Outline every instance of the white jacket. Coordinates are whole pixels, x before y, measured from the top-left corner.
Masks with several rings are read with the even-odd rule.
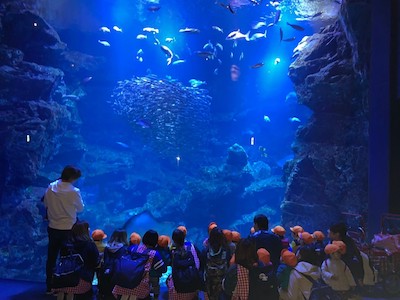
[[[350,270],[346,265],[341,259],[336,259],[328,258],[322,263],[321,268],[322,274],[322,278],[325,282],[327,284],[335,291],[347,291],[356,286],[356,284],[352,274]]]
[[[64,182],[60,179],[50,183],[50,184],[46,191],[44,199],[44,204],[47,209],[47,211],[49,222],[49,227],[54,229],[63,230],[70,230],[77,219],[77,212],[83,212],[84,206],[80,192],[80,190],[68,182]]]
[[[304,276],[301,273],[305,274],[311,277],[315,280],[318,280],[320,277],[320,269],[319,267],[303,261],[300,261],[297,265],[291,272],[289,280],[288,292],[287,293],[288,299],[293,300],[304,300],[304,298],[308,300],[310,296],[312,285],[311,281],[310,281]]]

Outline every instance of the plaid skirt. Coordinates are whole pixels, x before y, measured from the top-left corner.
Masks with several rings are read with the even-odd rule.
[[[168,299],[171,300],[191,300],[198,299],[198,292],[184,293],[179,293],[175,290],[173,282],[172,276],[169,276],[166,282],[168,290]]]
[[[66,287],[62,288],[52,289],[53,292],[59,292],[77,294],[84,294],[92,289],[92,284],[89,282],[85,281],[82,279],[81,278],[77,286],[73,287]]]
[[[232,300],[243,299],[248,299],[249,289],[249,270],[245,268],[240,265],[237,265],[237,285],[234,291],[232,296]]]
[[[126,288],[116,285],[112,291],[113,295],[117,298],[118,295],[124,295],[135,296],[138,298],[144,298],[148,297],[150,293],[150,289],[149,278],[147,275],[136,288],[132,289]]]

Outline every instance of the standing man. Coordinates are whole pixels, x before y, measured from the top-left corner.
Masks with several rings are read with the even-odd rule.
[[[275,273],[280,263],[280,257],[282,249],[282,244],[280,238],[276,235],[268,231],[269,222],[268,217],[262,214],[258,214],[253,218],[255,232],[249,237],[254,240],[256,245],[257,249],[263,248],[267,250],[270,254],[271,261],[273,265]]]
[[[81,177],[81,172],[78,168],[69,165],[64,168],[61,175],[61,178],[51,183],[47,189],[44,198],[44,204],[46,208],[49,224],[47,229],[49,242],[48,247],[48,252],[46,266],[46,276],[47,294],[51,294],[51,289],[52,277],[58,256],[61,248],[65,242],[67,242],[71,232],[72,227],[77,220],[77,213],[83,211],[84,206],[79,189],[73,186],[74,182]]]

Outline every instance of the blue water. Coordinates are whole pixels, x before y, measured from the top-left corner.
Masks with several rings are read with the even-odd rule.
[[[107,197],[113,197],[113,193],[121,192],[123,196],[108,209],[112,214],[128,211],[145,203],[147,194],[154,190],[151,185],[137,187],[138,193],[132,196],[124,195],[116,180],[135,172],[135,176],[151,177],[145,164],[159,164],[159,168],[173,177],[184,179],[185,175],[196,176],[197,169],[209,165],[220,166],[225,162],[228,147],[235,143],[242,145],[248,154],[250,162],[263,161],[272,166],[274,175],[281,175],[285,161],[293,158],[292,145],[297,128],[305,124],[312,112],[296,102],[293,85],[287,75],[294,49],[303,36],[313,34],[312,26],[307,22],[298,22],[288,10],[282,11],[281,19],[276,25],[255,30],[251,27],[263,19],[267,24],[273,22],[276,9],[265,0],[259,5],[247,5],[235,9],[235,14],[211,0],[183,1],[164,0],[159,3],[160,9],[154,12],[147,10],[145,1],[102,1],[87,3],[90,16],[82,15],[81,22],[87,22],[86,27],[92,30],[81,31],[78,26],[60,30],[60,36],[70,49],[105,58],[105,64],[97,71],[79,76],[78,81],[91,75],[91,80],[82,84],[87,94],[77,105],[82,119],[82,133],[87,144],[94,148],[107,148],[124,157],[138,153],[138,148],[145,149],[139,158],[134,170],[121,169],[115,178],[103,178],[98,182],[87,180],[79,184],[90,206],[102,201],[98,208],[98,217],[87,216],[93,227],[105,228],[107,222],[101,207],[107,207]],[[190,78],[207,82],[201,88],[208,90],[211,99],[211,126],[213,130],[210,137],[227,146],[214,148],[209,144],[204,144],[205,157],[189,163],[182,156],[181,169],[176,168],[175,156],[161,158],[132,127],[125,118],[114,114],[110,104],[110,97],[118,81],[154,74],[160,79],[173,78],[188,86]],[[267,32],[267,37],[252,41],[238,40],[236,46],[225,38],[229,33],[238,29],[245,33],[250,30],[250,34]],[[194,51],[201,51],[207,42],[222,44],[223,51],[217,50],[216,58],[206,60],[196,55]],[[185,63],[167,66],[165,54],[155,42],[156,37],[162,45],[168,46]],[[240,75],[237,81],[232,81],[230,72],[232,64],[239,67]],[[199,34],[181,33],[177,32],[186,26],[201,30]],[[186,185],[182,180],[169,188],[178,194]],[[280,27],[285,38],[296,37],[294,42],[280,42]],[[294,23],[304,27],[305,31],[298,31],[288,26],[286,22]],[[158,34],[142,32],[144,27],[153,27],[159,30]],[[102,26],[110,27],[111,33],[104,33],[97,29]],[[97,40],[104,40],[110,43],[110,47],[102,46]],[[146,34],[148,38],[143,40],[135,38],[140,34]],[[142,62],[137,59],[137,52],[142,49]],[[211,27],[216,25],[224,30],[222,34]],[[192,216],[186,215],[179,219],[184,223]],[[111,29],[115,24],[124,32],[118,32]],[[258,63],[263,63],[262,67],[254,69],[250,67]],[[290,122],[291,117],[297,117],[301,122]],[[167,37],[176,39],[171,43],[164,42]],[[279,202],[273,207],[279,211]],[[197,224],[204,227],[208,220],[204,220],[204,224]],[[268,116],[270,121],[266,122],[264,116]],[[209,216],[218,218],[218,213]],[[107,182],[107,188],[100,187]],[[277,57],[281,61],[275,64]],[[254,146],[250,143],[254,137]]]

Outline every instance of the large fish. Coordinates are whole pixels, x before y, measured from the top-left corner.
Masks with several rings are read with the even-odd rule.
[[[199,29],[186,27],[187,28],[180,29],[179,32],[182,33],[200,33],[200,30]]]
[[[288,22],[286,22],[288,26],[292,27],[294,29],[299,31],[303,31],[305,30],[304,27],[300,26],[301,25],[292,24]]]
[[[244,40],[248,41],[250,40],[249,36],[250,32],[249,30],[246,34],[241,33],[240,30],[239,28],[237,31],[233,31],[227,35],[226,40],[235,40],[246,39]]]

